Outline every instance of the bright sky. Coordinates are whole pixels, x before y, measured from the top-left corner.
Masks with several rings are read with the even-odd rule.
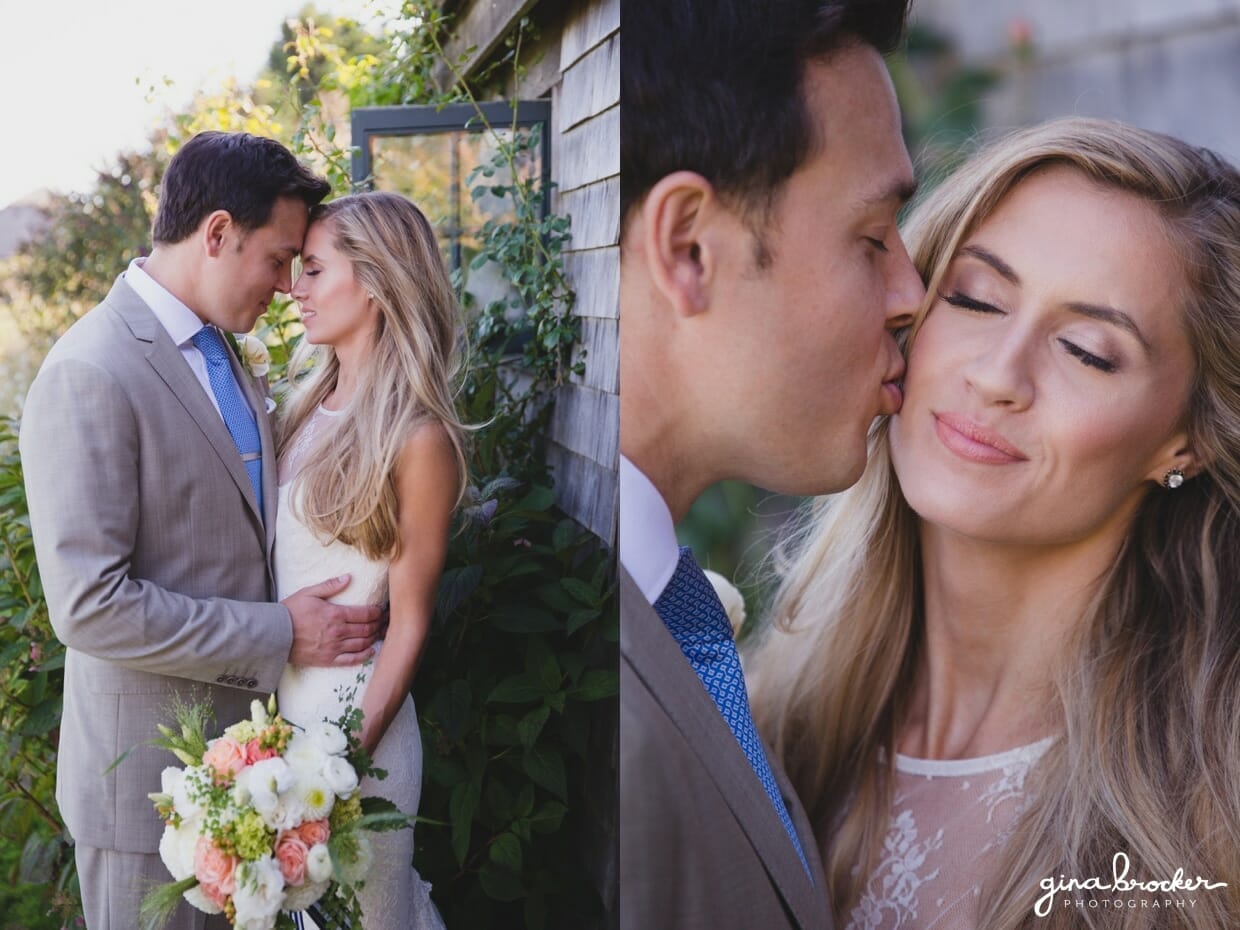
[[[253,80],[265,64],[270,46],[279,38],[281,22],[300,11],[305,0],[213,0],[209,3],[180,0],[0,0],[0,26],[5,38],[0,69],[0,208],[42,187],[63,191],[88,189],[94,178],[93,168],[104,166],[117,151],[140,148],[167,108],[178,109],[190,100],[195,90],[218,88],[230,74],[245,84]],[[378,11],[393,7],[391,0],[314,0],[319,12],[371,21]],[[157,88],[154,101],[147,102],[152,84]],[[164,77],[174,80],[172,88],[164,88]]]

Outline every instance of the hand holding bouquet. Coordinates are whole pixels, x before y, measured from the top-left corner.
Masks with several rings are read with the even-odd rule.
[[[357,797],[360,776],[376,772],[353,736],[357,710],[345,715],[338,725],[326,721],[299,732],[277,714],[274,695],[266,708],[254,700],[251,719],[235,723],[210,742],[204,737],[210,710],[204,705],[173,708],[181,732],[160,726],[163,738],[153,742],[173,752],[186,768],[169,767],[162,772],[162,791],[149,795],[166,826],[158,852],[175,881],[152,890],[142,902],[142,930],[156,930],[167,921],[183,896],[196,908],[210,914],[224,913],[237,930],[261,930],[294,925],[288,914],[319,902],[330,915],[361,926],[354,889],[363,882],[371,860],[366,830],[399,829],[410,821],[387,800]]]

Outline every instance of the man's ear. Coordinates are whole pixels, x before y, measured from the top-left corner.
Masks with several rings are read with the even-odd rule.
[[[649,191],[641,206],[642,245],[651,281],[678,315],[688,317],[707,309],[715,268],[715,257],[703,234],[718,201],[710,181],[695,172],[679,171],[662,177]]]
[[[225,210],[216,210],[207,216],[200,226],[200,234],[203,246],[208,256],[212,258],[218,258],[222,253],[236,229],[230,213]]]

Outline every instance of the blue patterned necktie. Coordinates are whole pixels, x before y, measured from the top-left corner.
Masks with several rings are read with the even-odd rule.
[[[809,867],[788,811],[781,795],[751,715],[744,679],[729,620],[717,595],[688,547],[683,547],[672,579],[656,601],[654,607],[726,721],[774,807],[808,874]]]
[[[261,438],[254,415],[245,401],[236,382],[228,357],[229,351],[217,331],[209,324],[196,333],[191,340],[205,357],[210,384],[226,426],[242,459],[255,493],[259,515],[263,513]]]

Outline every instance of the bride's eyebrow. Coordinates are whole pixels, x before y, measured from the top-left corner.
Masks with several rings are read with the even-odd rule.
[[[978,245],[967,245],[960,249],[960,254],[969,256],[978,259],[992,268],[1002,277],[1014,285],[1019,286],[1021,282],[1020,278],[1014,270],[1006,262],[990,251]]]

